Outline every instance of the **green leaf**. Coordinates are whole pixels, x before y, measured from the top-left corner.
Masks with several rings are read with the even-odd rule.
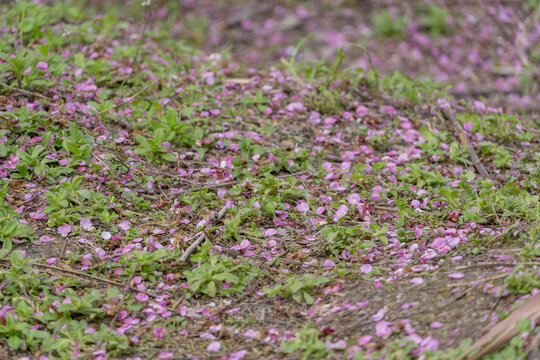
[[[215,297],[216,293],[216,283],[214,281],[210,281],[207,286],[207,293],[211,298]]]
[[[306,302],[306,303],[310,305],[313,304],[314,300],[313,298],[308,292],[304,291],[303,294],[304,299]]]
[[[294,293],[298,292],[304,285],[302,281],[298,279],[294,279],[291,284],[290,286],[290,290],[293,294]]]
[[[14,219],[11,219],[4,223],[3,222],[2,230],[2,234],[4,234],[6,236],[11,235],[14,231],[17,226],[18,222],[18,221]]]
[[[198,291],[203,282],[203,280],[198,280],[196,281],[190,285],[190,289],[194,292]]]
[[[6,181],[5,184],[4,182],[0,188],[0,201],[2,201],[4,197],[5,198],[7,194],[7,190],[9,182],[10,181]],[[2,183],[1,179],[0,181],[0,185]]]
[[[314,281],[314,285],[318,286],[326,283],[330,281],[331,281],[331,279],[326,277],[320,277],[315,280]]]
[[[14,238],[31,238],[34,232],[28,225],[19,222],[16,227],[16,228],[12,234],[13,239]]]
[[[9,337],[8,342],[9,347],[16,350],[24,343],[24,340],[15,335],[13,335]]]
[[[137,141],[142,147],[150,149],[151,147],[150,143],[149,143],[148,139],[143,136],[137,133],[136,138]]]
[[[70,140],[64,140],[63,143],[63,147],[71,154],[75,154],[79,152],[79,148],[77,144]]]
[[[171,153],[162,153],[161,156],[164,160],[171,162],[175,162],[176,160],[176,156]]]
[[[164,136],[164,131],[161,127],[154,132],[154,140],[155,144],[159,145],[163,142]]]
[[[120,296],[120,292],[117,287],[112,287],[107,289],[107,298],[110,299],[118,298]]]
[[[185,106],[180,110],[181,115],[188,117],[194,112],[195,108],[190,106]]]
[[[421,126],[419,130],[419,132],[422,136],[427,141],[430,143],[436,143],[438,140],[435,134],[425,126]]]
[[[239,278],[236,276],[232,274],[227,272],[228,273],[223,273],[214,275],[213,278],[217,280],[224,281],[231,283],[236,284],[239,282]]]

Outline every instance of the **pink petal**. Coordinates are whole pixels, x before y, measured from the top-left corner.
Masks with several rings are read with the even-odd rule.
[[[457,272],[459,273],[453,273],[449,275],[450,278],[455,279],[461,279],[465,276],[463,275],[465,274]]]
[[[360,273],[367,274],[371,272],[372,272],[373,268],[372,265],[368,264],[364,264],[360,267],[359,271]]]
[[[367,115],[368,111],[368,109],[364,106],[361,105],[356,108],[356,114],[361,117]]]
[[[333,190],[339,191],[343,191],[347,190],[347,187],[344,186],[339,184],[338,182],[333,182],[330,184],[330,188]]]
[[[370,342],[372,338],[373,337],[368,335],[366,336],[360,337],[358,340],[358,344],[361,346],[363,346]]]
[[[119,229],[123,230],[124,231],[128,231],[130,228],[130,222],[128,220],[124,220],[118,224]]]
[[[397,113],[397,111],[393,106],[389,105],[385,105],[381,107],[381,111],[385,114],[392,115],[396,115]]]
[[[306,108],[303,103],[298,102],[295,102],[288,104],[286,108],[289,112],[290,111],[302,112],[306,110]]]
[[[335,215],[334,216],[334,221],[337,221],[343,217],[348,213],[348,206],[343,204],[344,205],[340,205],[337,210]]]
[[[81,219],[80,224],[81,228],[87,231],[91,230],[93,226],[92,223],[91,219],[90,219],[86,217]]]
[[[44,71],[46,71],[47,70],[49,65],[47,64],[49,63],[43,62],[38,62],[36,66],[39,70]]]
[[[71,225],[67,224],[64,224],[58,228],[58,232],[62,235],[66,235],[70,233],[72,229]]]
[[[149,298],[149,296],[147,294],[143,293],[138,293],[135,297],[138,301],[143,302],[148,300]]]
[[[383,319],[387,311],[384,307],[383,309],[381,309],[375,314],[371,317],[372,321],[377,322]]]
[[[164,337],[167,332],[168,331],[164,328],[159,326],[153,330],[154,337],[159,340],[164,338]]]
[[[240,244],[240,248],[243,249],[249,248],[250,246],[251,245],[249,240],[245,239],[243,239]]]
[[[48,235],[44,235],[39,238],[39,240],[40,242],[45,243],[52,241],[51,237],[47,236]]]
[[[326,260],[323,264],[324,267],[329,268],[334,268],[335,266],[335,262],[331,260]]]
[[[248,352],[246,351],[248,350],[242,350],[235,352],[230,355],[228,359],[231,360],[239,360],[243,359]]]
[[[206,350],[209,351],[215,352],[220,350],[221,346],[219,342],[212,342],[207,346]]]
[[[358,204],[361,199],[360,195],[356,193],[355,193],[348,195],[347,201],[352,205]]]
[[[380,337],[382,337],[392,333],[392,329],[390,325],[392,324],[392,323],[385,321],[381,321],[376,324],[376,335]]]
[[[296,209],[300,212],[307,212],[309,209],[309,205],[305,202],[300,202],[296,207]]]

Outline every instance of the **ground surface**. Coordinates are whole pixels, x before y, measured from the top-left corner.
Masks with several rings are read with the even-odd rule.
[[[538,5],[533,2],[453,2],[449,5],[415,1],[383,6],[381,2],[239,2],[189,1],[116,7],[108,2],[33,4],[23,1],[1,5],[0,72],[0,297],[1,358],[153,359],[158,358],[240,359],[245,358],[457,359],[477,337],[538,289],[539,149],[535,64],[538,60]],[[521,329],[521,335],[492,359],[525,358],[537,330]],[[308,32],[312,34],[301,46],[295,46]]]

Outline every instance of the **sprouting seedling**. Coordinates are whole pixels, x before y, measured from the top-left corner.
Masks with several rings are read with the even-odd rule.
[[[288,72],[302,85],[300,86],[304,86],[304,83],[297,70],[298,67],[296,63],[296,58],[300,49],[303,45],[311,36],[311,34],[308,34],[308,35],[301,39],[296,46],[291,56],[288,60],[281,58],[281,62],[285,67]]]
[[[16,77],[17,83],[20,88],[22,87],[22,80],[24,75],[24,71],[29,67],[33,59],[31,55],[24,50],[20,50],[14,58],[11,58],[4,55],[0,55],[7,64],[8,70]]]

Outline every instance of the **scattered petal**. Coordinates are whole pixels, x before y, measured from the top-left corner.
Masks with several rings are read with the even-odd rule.
[[[163,339],[167,332],[168,331],[164,328],[160,326],[154,328],[153,333],[154,337],[159,340]]]
[[[375,329],[376,327],[376,335],[380,337],[383,337],[392,333],[392,331],[393,331],[391,327],[392,323],[387,321],[380,321],[376,324]]]
[[[118,224],[119,229],[120,229],[124,231],[128,231],[130,228],[130,221],[126,220],[124,220]]]
[[[206,349],[207,351],[216,352],[220,350],[221,346],[222,345],[218,342],[213,342],[209,344]]]
[[[339,206],[334,216],[334,222],[336,222],[340,219],[344,217],[348,212],[348,210],[349,210],[347,205],[342,204],[342,205]]]
[[[149,298],[149,296],[147,294],[143,293],[138,293],[135,297],[138,301],[143,302],[147,301]]]
[[[358,340],[358,344],[361,346],[363,346],[367,344],[372,340],[372,336],[367,335],[367,336],[360,337]]]
[[[474,129],[474,124],[471,122],[467,122],[463,124],[463,128],[467,131],[469,132]]]
[[[300,201],[296,207],[296,209],[300,212],[304,213],[308,211],[309,210],[309,206],[305,201]]]
[[[39,240],[42,243],[46,243],[52,241],[52,238],[50,236],[44,235],[40,237]]]
[[[37,63],[36,68],[42,71],[47,71],[47,70],[49,66],[47,62],[44,62],[42,61]]]
[[[81,219],[80,224],[81,228],[86,231],[89,231],[93,229],[93,225],[91,219],[86,217],[85,217]]]
[[[365,274],[371,273],[373,269],[372,265],[368,264],[362,264],[364,265],[360,266],[359,272]]]
[[[66,236],[70,233],[72,229],[71,225],[67,224],[61,225],[63,226],[58,227],[58,231],[60,235],[65,236]]]
[[[331,269],[335,267],[335,262],[331,260],[326,260],[323,264],[323,266],[329,269]]]

